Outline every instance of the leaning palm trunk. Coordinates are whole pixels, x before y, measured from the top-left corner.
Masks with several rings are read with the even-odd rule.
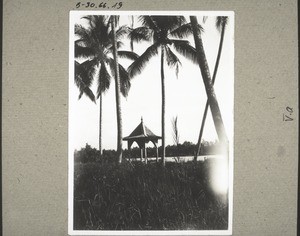
[[[212,81],[213,86],[214,85],[218,68],[222,50],[223,43],[224,37],[224,35],[226,23],[225,20],[222,24],[220,41],[219,46],[217,57],[214,70]],[[205,124],[206,119],[208,110],[209,103],[208,100],[207,100],[203,115],[198,141],[197,146],[197,150],[194,159],[196,161],[198,156],[200,155],[201,149],[201,142]]]
[[[102,94],[100,94],[99,99],[99,147],[100,157],[102,154]]]
[[[161,118],[162,136],[162,165],[165,166],[165,86],[164,69],[164,49],[165,48],[161,47],[161,80],[162,98],[162,111]]]
[[[117,46],[115,28],[116,19],[115,16],[112,16],[111,20],[113,40],[113,53],[115,68],[114,67],[115,73],[115,83],[116,103],[117,123],[118,136],[117,137],[117,150],[118,162],[121,163],[122,161],[122,122],[121,113],[120,94],[120,81],[119,70],[117,52]]]
[[[197,18],[194,16],[190,16],[193,32],[199,66],[205,87],[208,99],[208,102],[210,106],[214,123],[219,140],[222,144],[227,144],[227,138],[219,107],[212,82],[204,50],[201,36],[198,31],[197,26],[198,25]]]

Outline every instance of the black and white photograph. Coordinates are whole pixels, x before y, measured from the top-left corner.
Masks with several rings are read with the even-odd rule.
[[[145,234],[176,235],[228,235],[232,234],[234,132],[234,12],[228,11],[71,11],[69,21],[69,82],[68,181],[68,230],[70,235],[141,235]]]

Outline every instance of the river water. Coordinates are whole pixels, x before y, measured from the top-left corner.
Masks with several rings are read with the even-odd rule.
[[[194,156],[184,156],[180,157],[166,157],[165,160],[167,162],[178,162],[179,159],[179,162],[187,162],[192,161],[194,160]],[[214,159],[224,158],[224,156],[222,155],[201,155],[203,156],[198,156],[197,161],[203,161],[207,159]],[[151,161],[156,161],[156,158],[154,157],[148,157],[147,160],[153,162]],[[133,161],[141,161],[141,158],[136,158],[134,159],[130,159]],[[159,156],[158,160],[162,159]]]

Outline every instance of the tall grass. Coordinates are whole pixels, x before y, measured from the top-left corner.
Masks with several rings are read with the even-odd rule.
[[[212,162],[184,163],[166,163],[166,167],[162,167],[154,163],[146,165],[139,162],[132,164],[127,162],[120,165],[112,163],[103,164],[97,163],[75,164],[74,181],[74,229],[79,230],[170,230],[185,230],[190,229],[194,230],[227,229],[228,225],[228,210],[227,197],[215,195],[210,187],[209,173]]]

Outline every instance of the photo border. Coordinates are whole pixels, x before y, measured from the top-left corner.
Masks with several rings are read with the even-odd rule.
[[[70,109],[70,104],[68,111],[68,187],[68,234],[71,235],[232,235],[233,204],[233,199],[234,153],[234,91],[233,89],[232,125],[233,123],[232,137],[229,138],[229,168],[228,204],[228,230],[74,230],[73,220],[74,220],[73,210],[74,190],[74,148],[71,141],[73,136],[72,129]],[[74,75],[73,77],[74,69],[74,44],[72,43],[74,39],[74,16],[79,15],[158,15],[177,15],[179,14],[185,16],[205,14],[205,16],[228,16],[233,20],[233,24],[230,37],[232,37],[233,43],[233,51],[232,55],[233,64],[235,64],[234,56],[235,46],[235,42],[234,38],[235,32],[235,15],[234,11],[186,11],[176,10],[166,11],[126,11],[128,10],[120,11],[106,11],[98,10],[100,11],[88,10],[71,10],[69,13],[69,87],[69,91],[73,83]],[[235,65],[234,65],[233,72],[233,82],[232,86],[234,86],[234,71]],[[69,105],[71,100],[71,94],[69,93]]]

